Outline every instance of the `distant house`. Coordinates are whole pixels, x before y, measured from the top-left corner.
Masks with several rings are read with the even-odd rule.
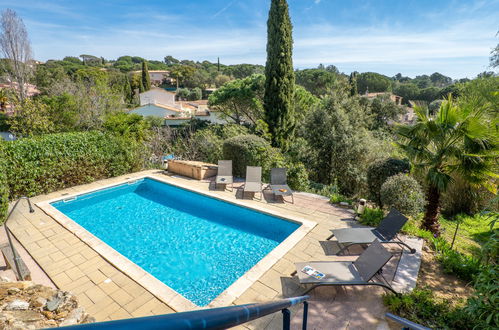
[[[31,84],[24,84],[27,97],[31,97],[40,94],[40,92],[35,85]],[[12,115],[14,112],[13,106],[11,104],[2,102],[1,104],[0,102],[0,113],[4,113],[7,115]],[[0,90],[7,89],[15,90],[17,93],[19,84],[15,82],[8,82],[6,83],[0,83]]]
[[[375,93],[367,93],[362,96],[364,96],[370,99],[377,98],[375,97],[381,96],[385,96],[383,95],[389,96],[390,100],[392,100],[395,104],[400,105],[402,104],[402,97],[388,92],[379,92]]]
[[[148,70],[149,73],[151,84],[156,85],[160,85],[164,83],[172,84],[176,81],[175,80],[174,78],[170,77],[170,72],[165,70]],[[134,71],[135,74],[141,74],[141,71]]]
[[[153,88],[150,90],[140,94],[140,106],[130,111],[130,113],[138,114],[145,117],[152,116],[162,118],[165,120],[165,125],[172,126],[179,125],[195,118],[197,119],[209,121],[213,123],[224,123],[227,121],[222,119],[219,112],[208,109],[208,100],[186,101],[175,101],[175,93],[170,92],[160,88]]]
[[[167,91],[161,88],[154,87],[147,91],[139,94],[140,102],[141,106],[149,104],[160,104],[175,107],[177,107],[177,104],[175,100],[175,93]]]

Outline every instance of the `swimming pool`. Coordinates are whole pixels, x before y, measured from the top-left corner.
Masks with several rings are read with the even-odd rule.
[[[130,183],[122,184],[101,190],[50,203],[54,207],[118,252],[168,286],[198,306],[206,306],[299,228],[300,224],[220,200],[149,178],[144,178]]]

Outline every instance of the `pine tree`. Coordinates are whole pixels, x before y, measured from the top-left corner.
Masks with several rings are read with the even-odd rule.
[[[144,91],[147,91],[151,89],[150,77],[149,74],[146,61],[143,61],[142,64],[142,83]]]
[[[295,126],[294,117],[294,108],[293,103],[295,83],[295,79],[292,61],[292,26],[289,14],[287,0],[272,0],[267,23],[268,32],[267,49],[267,60],[265,70],[266,77],[264,99],[265,119],[272,137],[272,146],[287,149],[288,144],[293,135]]]

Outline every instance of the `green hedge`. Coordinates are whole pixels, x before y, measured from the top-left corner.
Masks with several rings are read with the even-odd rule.
[[[7,175],[6,177],[7,165],[6,159],[4,156],[4,151],[3,153],[5,143],[0,138],[0,223],[2,223],[6,216],[8,207],[9,192],[7,182]]]
[[[50,192],[76,185],[140,170],[143,164],[143,153],[140,146],[134,140],[96,131],[86,132],[51,134],[4,143],[1,157],[8,165],[4,172],[6,177],[11,201],[21,196],[33,196]]]

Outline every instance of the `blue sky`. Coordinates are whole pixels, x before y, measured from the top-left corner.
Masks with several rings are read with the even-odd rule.
[[[288,0],[293,27],[294,49],[294,65],[298,68],[316,67],[319,63],[336,65],[342,72],[361,71],[375,71],[391,76],[399,72],[405,75],[413,76],[437,71],[455,78],[470,77],[488,69],[489,52],[499,41],[496,34],[499,29],[499,0],[472,1],[468,0]],[[166,54],[183,59],[216,61],[218,56],[224,64],[249,63],[265,64],[266,28],[269,0],[192,0],[168,1],[88,0],[74,1],[0,0],[0,8],[13,8],[23,19],[28,29],[35,55],[38,60],[59,59],[68,55],[90,54],[111,59],[124,55],[134,55],[161,61]]]

